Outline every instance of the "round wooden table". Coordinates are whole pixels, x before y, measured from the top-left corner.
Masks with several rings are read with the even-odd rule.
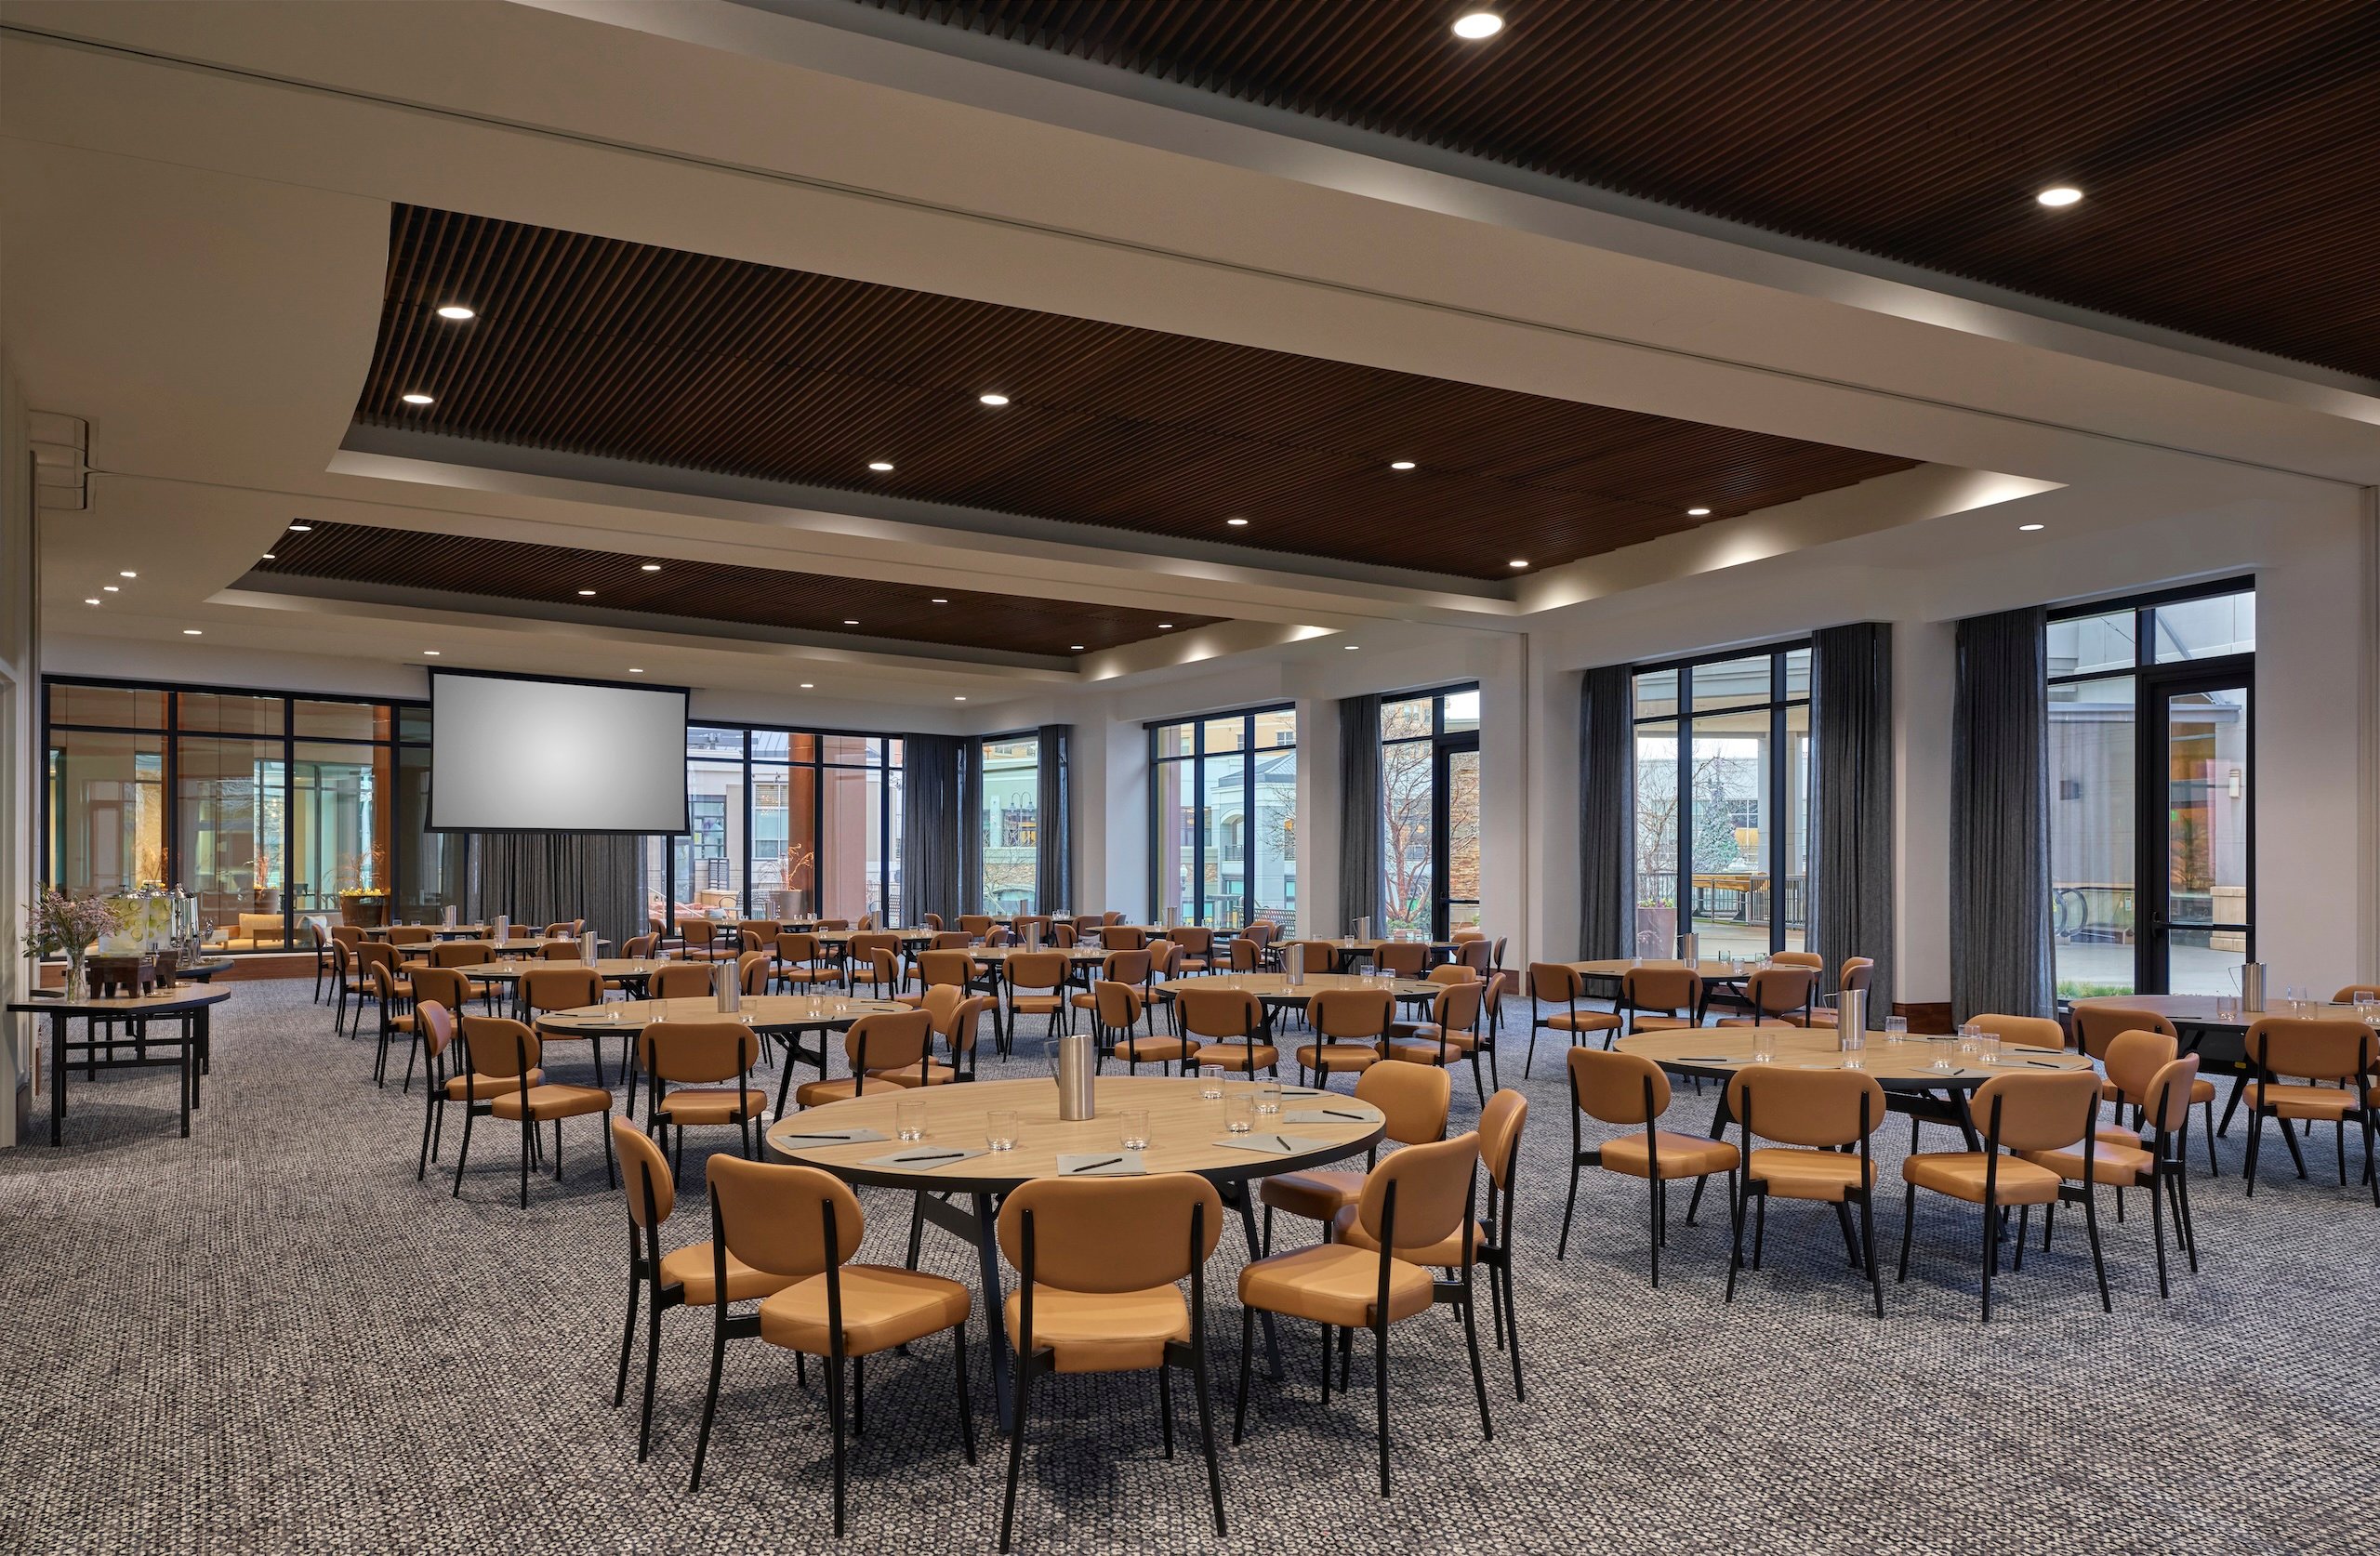
[[[1025,1181],[1057,1176],[1059,1154],[1118,1151],[1118,1114],[1127,1108],[1147,1110],[1152,1141],[1142,1156],[1150,1173],[1189,1172],[1209,1179],[1239,1213],[1250,1259],[1262,1256],[1248,1180],[1343,1160],[1375,1146],[1384,1136],[1384,1116],[1373,1106],[1339,1094],[1284,1095],[1284,1113],[1314,1109],[1359,1114],[1356,1119],[1278,1124],[1276,1130],[1290,1138],[1325,1141],[1316,1148],[1280,1155],[1213,1143],[1226,1137],[1223,1103],[1203,1100],[1197,1079],[1102,1077],[1096,1081],[1094,1118],[1072,1122],[1060,1120],[1056,1085],[1048,1078],[953,1084],[853,1098],[780,1117],[765,1134],[770,1151],[787,1161],[820,1168],[850,1182],[908,1190],[915,1194],[909,1263],[915,1267],[920,1231],[928,1222],[970,1241],[978,1250],[982,1307],[989,1319],[995,1399],[1010,1399],[996,1199]],[[1018,1113],[1018,1146],[941,1166],[909,1168],[866,1166],[867,1161],[914,1148],[897,1140],[894,1109],[899,1102],[923,1102],[927,1110],[924,1143],[982,1148],[989,1112],[1000,1108]],[[877,1129],[884,1141],[828,1143],[797,1139],[803,1130],[861,1128]],[[1275,1376],[1279,1376],[1278,1338],[1268,1322],[1266,1338]],[[968,1195],[965,1207],[938,1195]],[[1225,1082],[1227,1094],[1253,1083]],[[1007,1426],[1010,1405],[1002,1403],[1000,1419]]]
[[[896,1013],[911,1008],[891,1001],[853,998],[842,995],[746,995],[737,1012],[721,1013],[714,996],[612,1002],[540,1014],[533,1024],[538,1032],[566,1038],[586,1038],[594,1046],[600,1074],[600,1040],[616,1033],[623,1040],[623,1075],[628,1078],[627,1113],[634,1116],[633,1048],[635,1037],[648,1025],[663,1022],[700,1022],[738,1019],[757,1032],[783,1037],[789,1052],[780,1080],[777,1111],[783,1114],[796,1058],[814,1061],[822,1079],[828,1070],[827,1046],[822,1039],[814,1053],[800,1047],[800,1033],[844,1029],[869,1013]]]
[[[1742,994],[1742,984],[1764,965],[1755,961],[1704,958],[1694,963],[1694,969],[1703,985],[1702,996],[1693,1014],[1698,1025],[1709,1010],[1712,992],[1723,989],[1728,991],[1740,1008],[1750,1008]],[[1679,959],[1633,958],[1611,958],[1573,962],[1567,965],[1584,978],[1610,982],[1614,999],[1618,996],[1620,981],[1627,971],[1648,969],[1683,969],[1686,964]]]
[[[183,1138],[190,1136],[190,1114],[200,1105],[200,1078],[210,1054],[209,1014],[211,1008],[231,998],[231,990],[192,982],[136,996],[86,997],[70,1001],[59,995],[9,1003],[8,1012],[49,1016],[51,1144],[61,1145],[70,1052],[79,1049],[86,1053],[86,1075],[95,1078],[98,1067],[139,1067],[173,1062],[180,1071],[180,1127]],[[86,1039],[81,1042],[69,1041],[70,1022],[78,1016],[86,1021]],[[174,1022],[173,1035],[152,1035],[147,1023],[160,1019]],[[151,1046],[176,1048],[175,1060],[150,1059],[146,1049]],[[113,1022],[130,1022],[134,1033],[122,1038],[112,1035]],[[134,1048],[135,1059],[118,1060],[115,1049],[126,1044]],[[110,1034],[102,1038],[95,1029],[101,1022],[110,1023]]]
[[[1285,973],[1223,972],[1169,981],[1157,986],[1158,997],[1169,997],[1183,988],[1237,988],[1251,993],[1267,1007],[1306,1004],[1315,994],[1334,989],[1386,988],[1397,1001],[1434,998],[1442,986],[1424,980],[1393,979],[1383,984],[1378,975],[1344,973],[1309,973],[1297,984],[1290,984]]]
[[[2217,1138],[2228,1132],[2252,1069],[2247,1049],[2247,1033],[2256,1022],[2267,1019],[2313,1018],[2355,1020],[2359,1018],[2354,1006],[2313,1002],[2302,1010],[2291,1010],[2281,996],[2268,994],[2266,1010],[2250,1012],[2236,1009],[2218,1015],[2213,995],[2140,995],[2083,997],[2070,1002],[2073,1009],[2137,1010],[2164,1017],[2176,1029],[2179,1053],[2198,1055],[2202,1062],[2202,1075],[2224,1073],[2239,1078],[2213,1131]]]

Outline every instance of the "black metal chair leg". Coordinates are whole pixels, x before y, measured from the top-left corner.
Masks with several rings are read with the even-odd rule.
[[[699,1491],[709,1435],[714,1422],[718,1391],[723,1362],[725,1332],[725,1293],[716,1293],[722,1300],[714,1310],[714,1328],[710,1366],[689,1486],[690,1493]]]
[[[629,1365],[632,1357],[638,1311],[642,1281],[640,1272],[632,1268],[628,1309],[613,1407],[617,1408],[623,1404]]]
[[[1252,1349],[1256,1312],[1251,1308],[1242,1307],[1242,1329],[1233,1436],[1233,1444],[1236,1447],[1242,1444],[1252,1363]]]
[[[2096,1194],[2086,1182],[2083,1196],[2086,1230],[2091,1247],[2094,1266],[2104,1312],[2111,1314],[2112,1303],[2105,1270],[2100,1239],[2096,1223]]]
[[[1374,1327],[1376,1413],[1381,1494],[1385,1498],[1391,1493],[1389,1426],[1387,1325],[1384,1313]]]

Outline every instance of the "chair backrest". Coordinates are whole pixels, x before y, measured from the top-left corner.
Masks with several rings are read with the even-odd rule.
[[[1477,1127],[1482,1157],[1498,1190],[1509,1193],[1516,1172],[1521,1138],[1529,1107],[1526,1096],[1514,1088],[1501,1088],[1492,1095],[1480,1112]]]
[[[1353,1039],[1378,1040],[1385,1035],[1392,1013],[1393,994],[1387,989],[1333,988],[1316,992],[1308,1002],[1308,1021],[1317,1035],[1327,1039]]]
[[[1125,915],[1119,910],[1105,910],[1099,916],[1099,920],[1103,927],[1120,925]]]
[[[342,943],[351,946],[361,943],[364,935],[361,927],[343,924],[330,927],[329,933],[334,943]]]
[[[1269,945],[1279,932],[1277,924],[1268,919],[1258,919],[1245,928],[1238,938],[1253,941],[1261,950]]]
[[[1451,1098],[1450,1072],[1439,1066],[1404,1063],[1381,1063],[1368,1069],[1356,1079],[1355,1097],[1380,1109],[1385,1116],[1385,1137],[1406,1146],[1439,1141],[1445,1133]]]
[[[754,949],[742,952],[737,958],[738,974],[742,992],[750,995],[764,994],[773,969],[771,955],[766,951]]]
[[[552,961],[574,961],[582,957],[582,946],[575,940],[549,940],[540,944],[538,953],[541,959]]]
[[[2247,1033],[2247,1056],[2269,1074],[2316,1081],[2354,1079],[2369,1075],[2373,1067],[2374,1035],[2373,1030],[2354,1018],[2310,1018],[2268,1017],[2256,1021]]]
[[[1358,1221],[1367,1234],[1394,1253],[1400,1249],[1421,1249],[1445,1240],[1468,1228],[1474,1172],[1479,1156],[1479,1136],[1474,1131],[1448,1141],[1413,1145],[1390,1155],[1368,1174],[1358,1202]],[[1393,1242],[1382,1231],[1390,1187],[1396,1190]],[[1421,1069],[1417,1066],[1382,1065],[1377,1070]],[[1445,1073],[1433,1067],[1422,1072],[1442,1076]]]
[[[416,1002],[430,1001],[438,1003],[451,1011],[462,1009],[468,998],[468,984],[462,973],[453,969],[430,967],[417,967],[412,970],[411,978]]]
[[[529,967],[522,975],[521,985],[524,1006],[533,1012],[561,1010],[599,1004],[603,998],[602,980],[593,969],[581,964],[549,964]]]
[[[967,914],[959,916],[958,922],[960,930],[972,936],[981,936],[988,932],[993,926],[992,916],[985,915]]]
[[[1306,974],[1326,974],[1335,970],[1338,959],[1336,946],[1329,942],[1301,940],[1289,943],[1283,947],[1282,959],[1285,967],[1292,967]]]
[[[1051,925],[1049,930],[1049,942],[1060,949],[1072,949],[1079,944],[1079,931],[1072,922],[1055,922]]]
[[[672,961],[665,963],[654,969],[648,981],[648,993],[654,999],[689,998],[699,997],[711,992],[713,976],[708,964]]]
[[[649,933],[629,938],[621,948],[621,954],[624,958],[633,960],[647,959],[654,956],[657,946],[657,936]]]
[[[395,999],[396,977],[387,960],[374,960],[366,965],[365,973],[375,994],[385,1006]]]
[[[2056,1050],[2063,1049],[2066,1045],[2066,1033],[2060,1023],[2049,1018],[1995,1014],[1977,1014],[1970,1017],[1969,1021],[2003,1041],[2025,1047]]]
[[[537,1067],[541,1055],[541,1045],[534,1030],[522,1022],[507,1018],[465,1016],[460,1024],[471,1072],[500,1080],[516,1078]]]
[[[782,921],[769,918],[747,918],[739,921],[737,926],[741,933],[765,945],[775,940],[783,930]]]
[[[1109,951],[1130,951],[1143,949],[1146,943],[1145,933],[1138,927],[1111,926],[1103,930],[1101,944]]]
[[[775,958],[789,965],[802,965],[817,963],[823,957],[817,934],[811,932],[787,932],[772,936]]]
[[[878,1012],[861,1017],[845,1032],[844,1046],[853,1074],[885,1072],[922,1063],[928,1055],[932,1029],[931,1013],[921,1008],[897,1012]]]
[[[1486,932],[1475,924],[1452,927],[1448,939],[1459,943],[1475,940],[1482,941],[1487,940]]]
[[[2161,1065],[2148,1082],[2142,1096],[2147,1124],[2155,1128],[2171,1131],[2182,1130],[2188,1124],[2192,1091],[2201,1063],[2200,1056],[2194,1054],[2176,1057]]]
[[[1258,969],[1262,956],[1262,945],[1250,936],[1241,934],[1229,943],[1228,956],[1228,969],[1235,972],[1251,972]]]
[[[1063,950],[1033,953],[1012,953],[1008,959],[1007,975],[1011,987],[1029,990],[1053,990],[1064,984],[1069,976],[1070,959]]]
[[[1681,964],[1674,966],[1651,966],[1628,969],[1620,977],[1620,996],[1622,1004],[1633,1009],[1674,1014],[1699,1008],[1701,997],[1701,981],[1696,969]]]
[[[1885,1096],[1874,1077],[1861,1071],[1805,1071],[1771,1064],[1755,1064],[1739,1070],[1729,1081],[1726,1096],[1731,1113],[1759,1137],[1805,1147],[1828,1148],[1857,1144],[1884,1120]]]
[[[975,938],[962,930],[935,931],[931,943],[933,950],[966,950],[972,947]]]
[[[871,910],[859,916],[853,926],[856,930],[864,931],[875,929],[875,913]]]
[[[2135,1029],[2119,1034],[2109,1042],[2103,1060],[2108,1079],[2119,1088],[2126,1101],[2145,1104],[2152,1077],[2177,1055],[2176,1038],[2151,1031]]]
[[[1772,965],[1779,967],[1800,967],[1822,970],[1824,966],[1823,957],[1816,953],[1805,951],[1781,951],[1773,954],[1770,958]]]
[[[1745,983],[1747,998],[1757,1015],[1779,1015],[1801,1009],[1812,1001],[1820,969],[1813,965],[1773,965],[1754,971]]]
[[[1376,970],[1402,977],[1419,977],[1427,966],[1430,947],[1419,943],[1382,942],[1373,947],[1373,961]]]
[[[901,949],[901,941],[899,935],[879,931],[862,931],[853,933],[847,943],[851,955],[856,959],[866,961],[879,952],[882,952],[897,956]]]
[[[644,1064],[656,1080],[687,1084],[707,1084],[726,1081],[747,1075],[758,1062],[759,1040],[756,1034],[738,1021],[664,1021],[646,1027],[641,1036]]]
[[[919,958],[919,975],[924,985],[946,984],[963,985],[979,976],[979,969],[968,951],[955,949],[940,949],[922,952]]]
[[[1642,1126],[1659,1116],[1671,1103],[1672,1092],[1667,1075],[1655,1063],[1638,1054],[1576,1046],[1568,1050],[1567,1062],[1574,1103],[1581,1111],[1605,1123],[1622,1126]]]
[[[1492,946],[1485,935],[1473,935],[1466,937],[1458,935],[1457,960],[1460,965],[1473,969],[1484,975],[1492,969]]]
[[[385,943],[371,941],[359,942],[354,950],[360,966],[368,969],[377,965],[393,968],[399,961],[395,950]]]
[[[932,1030],[945,1038],[954,1055],[968,1052],[974,1048],[982,1019],[995,1010],[996,1001],[991,996],[979,994],[959,1000],[932,1022]]]
[[[615,1115],[609,1122],[630,1220],[639,1229],[666,1222],[674,1212],[675,1197],[674,1183],[665,1156],[652,1139],[630,1120]],[[650,1188],[651,1209],[648,1215],[648,1184]]]
[[[1969,1100],[1969,1114],[1989,1142],[2012,1151],[2055,1151],[2075,1144],[2090,1134],[2096,1121],[2100,1099],[2100,1080],[2095,1071],[2078,1070],[2055,1074],[2010,1074],[1996,1075],[1980,1086]]]
[[[1166,938],[1190,956],[1203,957],[1209,955],[1212,946],[1213,931],[1210,927],[1193,925],[1177,925],[1168,929]]]
[[[986,947],[1005,947],[1016,943],[1011,929],[995,924],[985,930],[982,937]]]
[[[1438,965],[1430,970],[1423,981],[1435,985],[1445,985],[1479,982],[1481,975],[1478,970],[1463,963],[1456,962]]]
[[[819,931],[848,931],[853,927],[848,919],[840,917],[826,917],[815,921],[815,929]],[[863,923],[862,928],[867,927]]]
[[[808,1277],[848,1261],[857,1251],[864,1230],[864,1213],[852,1190],[829,1173],[797,1165],[754,1162],[725,1154],[712,1154],[706,1168],[714,1212],[728,1254],[750,1266],[779,1276]],[[831,1210],[834,1246],[827,1245],[826,1227]]]
[[[727,927],[714,924],[712,920],[700,916],[681,919],[679,926],[681,937],[689,947],[707,947],[711,945],[718,931]]]
[[[584,919],[574,919],[567,921],[557,921],[547,924],[542,931],[545,936],[550,938],[575,938],[583,931]]]
[[[919,1007],[929,1013],[933,1030],[943,1032],[950,1017],[968,997],[964,989],[958,984],[939,984],[927,987],[921,995]]]
[[[1540,962],[1528,966],[1528,986],[1533,999],[1548,1002],[1570,1002],[1581,997],[1584,992],[1584,978],[1579,971],[1567,964]]]
[[[2341,988],[2332,996],[2331,1004],[2347,1006],[2369,1000],[2380,1000],[2380,985],[2365,983],[2351,983]]]
[[[945,929],[945,920],[939,914],[929,912],[920,916],[921,926],[930,932],[938,933]]]
[[[1149,941],[1147,948],[1153,973],[1160,977],[1171,977],[1177,975],[1186,954],[1181,943],[1166,939]]]
[[[397,925],[390,928],[388,932],[389,943],[393,945],[421,944],[430,942],[433,937],[431,930],[426,926]]]
[[[1867,991],[1871,985],[1875,964],[1872,958],[1853,956],[1843,961],[1838,976],[1837,992]]]
[[[1162,1174],[1138,1178],[1093,1179],[1036,1178],[1009,1193],[998,1218],[998,1242],[1009,1263],[1023,1272],[1026,1268],[1024,1231],[1026,1216],[1033,1220],[1034,1243],[1031,1273],[1035,1285],[1077,1292],[1106,1294],[1140,1291],[1170,1285],[1189,1275],[1194,1265],[1203,1265],[1217,1246],[1224,1215],[1214,1185],[1194,1174]]]
[[[456,1024],[451,1007],[441,1000],[418,1000],[416,1009],[416,1029],[423,1043],[427,1058],[433,1062],[443,1054],[456,1035]]]
[[[2151,1010],[2116,1007],[2076,1005],[2072,1009],[2076,1037],[2082,1050],[2092,1057],[2103,1059],[2109,1041],[2120,1033],[2131,1030],[2146,1030],[2177,1036],[2176,1029],[2167,1018]]]
[[[1104,1028],[1127,1030],[1137,1023],[1143,1012],[1144,1003],[1140,990],[1128,983],[1103,979],[1095,982],[1093,990],[1095,1009],[1099,1022]]]
[[[1193,979],[1173,986],[1173,996],[1186,1034],[1203,1037],[1236,1038],[1251,1036],[1262,1026],[1262,1009],[1255,995],[1238,988],[1204,986],[1210,981]]]
[[[1446,982],[1434,997],[1431,1020],[1445,1033],[1472,1030],[1476,1026],[1481,1009],[1481,996],[1485,986],[1474,980]]]

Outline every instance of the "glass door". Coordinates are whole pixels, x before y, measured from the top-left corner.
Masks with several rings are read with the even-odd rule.
[[[1466,735],[1442,736],[1436,748],[1434,797],[1436,810],[1433,829],[1437,853],[1434,877],[1442,888],[1434,907],[1432,937],[1443,941],[1457,928],[1478,927],[1481,916],[1480,896],[1479,754],[1475,732]]]
[[[2146,701],[2151,719],[2143,791],[2162,797],[2162,825],[2143,829],[2155,857],[2143,859],[2140,878],[2149,883],[2143,981],[2148,991],[2211,995],[2232,990],[2232,969],[2254,954],[2249,885],[2252,872],[2250,692],[2244,676],[2155,678]]]

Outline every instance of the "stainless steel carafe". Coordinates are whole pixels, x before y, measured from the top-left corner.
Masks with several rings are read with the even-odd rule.
[[[721,962],[715,965],[713,972],[716,1009],[720,1014],[732,1014],[740,1012],[741,982],[737,964],[730,962]]]
[[[1866,1007],[1867,994],[1866,989],[1845,989],[1837,996],[1837,1016],[1838,1049],[1844,1051],[1857,1051],[1864,1048],[1868,1025]]]
[[[1059,1037],[1055,1044],[1054,1077],[1059,1094],[1059,1115],[1062,1121],[1081,1121],[1092,1118],[1096,1113],[1095,1091],[1096,1051],[1093,1039],[1089,1034],[1077,1034]]]

